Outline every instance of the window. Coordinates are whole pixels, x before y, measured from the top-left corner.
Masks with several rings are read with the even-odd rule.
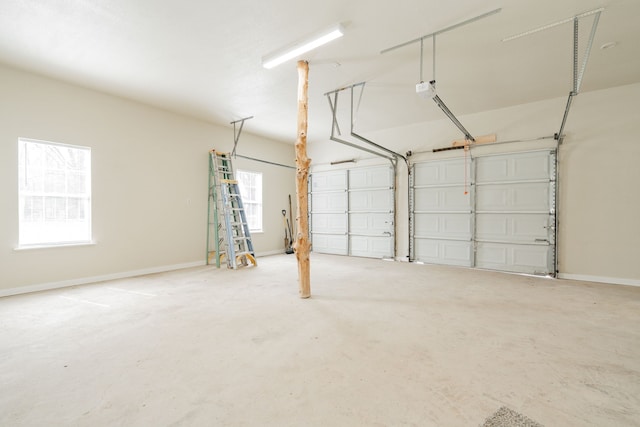
[[[91,148],[74,146],[20,138],[18,142],[19,146],[19,246],[50,246],[77,243],[87,243],[91,241]]]
[[[248,224],[250,231],[262,232],[262,174],[258,172],[251,172],[238,170],[236,175]]]

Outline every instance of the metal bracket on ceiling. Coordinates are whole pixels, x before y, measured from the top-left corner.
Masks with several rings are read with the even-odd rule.
[[[581,87],[585,70],[589,59],[600,15],[601,15],[602,10],[595,12],[594,19],[580,70],[578,70],[578,59],[579,51],[578,47],[579,27],[579,17],[575,16],[573,19],[574,27],[573,36],[574,40],[573,53],[573,86],[568,98],[559,132],[555,135],[560,145],[563,141],[564,137],[564,130],[572,103],[573,98],[579,94]]]
[[[253,118],[255,116],[250,116],[229,123],[234,125],[234,145],[232,155],[235,158],[239,157],[248,160],[281,167],[292,169],[296,169],[296,167],[266,160],[244,155],[238,154],[236,152],[237,146],[243,127],[245,121]],[[239,127],[240,128],[236,129],[236,123],[240,123]]]
[[[603,7],[601,7],[596,9],[590,10],[561,20],[548,24],[513,35],[502,39],[503,42],[507,42],[515,39],[534,34],[538,32],[544,31],[566,23],[572,22],[576,19],[580,19],[591,15],[598,14],[606,9]]]
[[[379,53],[383,54],[394,50],[414,43],[421,42],[425,39],[444,33],[479,20],[498,13],[503,9],[499,8],[486,13],[482,14],[470,19],[466,20],[445,28],[429,34],[424,35],[420,37],[400,44],[383,50]]]
[[[253,118],[255,116],[250,116],[234,121],[233,121],[229,123],[233,125],[234,135],[234,144],[232,154],[232,156],[236,157],[236,150],[239,140],[244,124],[245,121]],[[236,124],[240,123],[239,127],[240,128],[236,129]]]
[[[579,94],[587,64],[589,59],[596,31],[601,13],[606,9],[602,7],[591,10],[530,30],[502,39],[505,42],[546,30],[566,23],[573,22],[573,51],[572,55],[573,67],[573,80],[572,89],[569,94],[562,121],[559,132],[553,136],[561,145],[564,138],[564,130],[572,103],[573,98]],[[594,15],[594,19],[581,66],[578,68],[579,58],[578,40],[579,34],[579,19]]]
[[[406,157],[396,152],[374,142],[356,133],[354,129],[366,82],[362,82],[344,87],[325,93],[327,97],[332,113],[332,117],[331,140],[374,155],[388,159],[395,165],[398,158],[402,158],[406,162],[408,161]],[[379,152],[336,137],[336,133],[341,136],[341,133],[337,117],[337,111],[339,95],[344,90],[350,90],[350,119],[350,135],[355,138],[387,154],[384,154]],[[361,88],[357,106],[355,106],[355,88]]]
[[[433,98],[434,101],[451,121],[452,121],[464,135],[466,140],[473,142],[475,142],[475,138],[471,135],[444,103],[437,94]]]
[[[433,72],[432,79],[430,83],[433,91],[431,96],[435,103],[464,135],[468,141],[475,142],[474,138],[455,116],[438,95],[435,95],[436,55],[436,36],[441,34],[501,12],[501,8],[499,8],[453,25],[440,30],[400,44],[383,50],[379,53],[383,54],[420,41],[420,83],[424,83],[423,74],[424,40],[428,38],[432,38],[433,46],[433,60],[432,58]]]

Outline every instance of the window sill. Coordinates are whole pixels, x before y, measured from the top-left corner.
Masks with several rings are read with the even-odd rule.
[[[42,249],[61,248],[71,247],[88,246],[93,246],[97,244],[94,240],[89,242],[65,243],[39,244],[18,246],[13,251],[25,251]]]

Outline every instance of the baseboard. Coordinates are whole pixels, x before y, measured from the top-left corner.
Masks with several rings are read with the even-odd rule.
[[[286,253],[284,249],[281,249],[277,250],[264,252],[260,252],[256,253],[256,257],[262,257],[274,255],[282,254]]]
[[[87,277],[47,283],[4,289],[0,289],[0,297],[57,289],[67,287],[119,279],[164,272],[201,266],[205,265],[205,261],[194,262],[154,267],[132,271],[122,272],[98,276]]]
[[[583,275],[564,273],[559,273],[557,277],[560,279],[564,279],[584,281],[593,282],[613,284],[632,286],[640,286],[640,280],[621,278],[616,278],[606,277],[587,275]]]

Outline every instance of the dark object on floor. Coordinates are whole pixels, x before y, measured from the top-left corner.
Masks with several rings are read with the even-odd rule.
[[[508,408],[503,406],[498,411],[488,418],[481,427],[543,427],[542,425]]]

